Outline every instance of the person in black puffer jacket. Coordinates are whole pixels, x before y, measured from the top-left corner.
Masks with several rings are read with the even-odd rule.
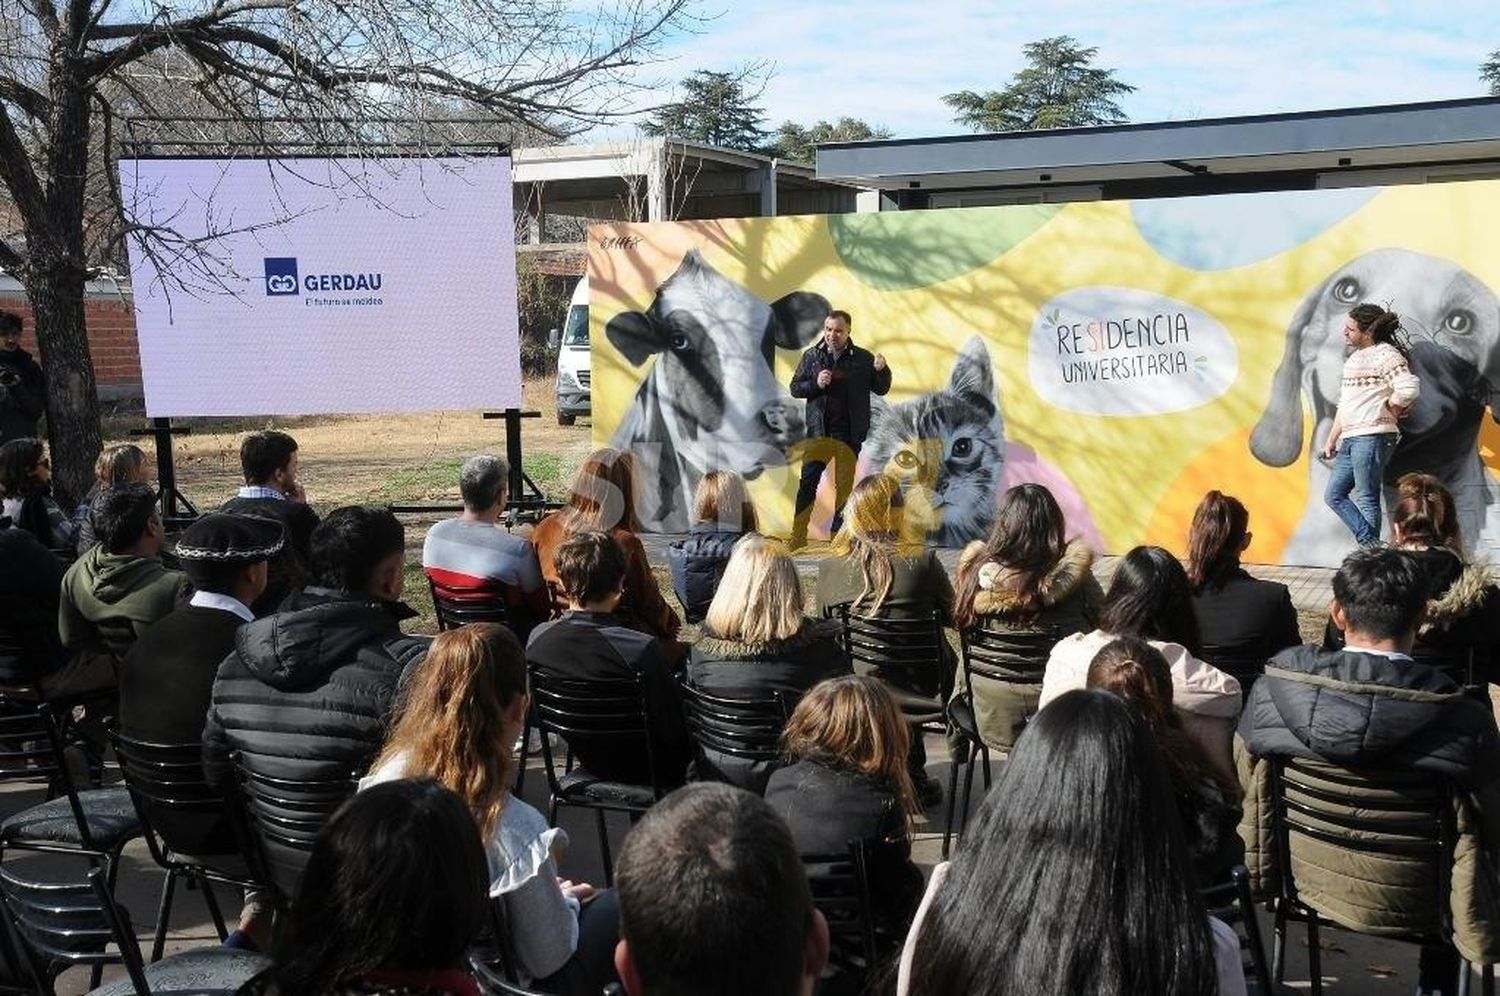
[[[757,516],[753,505],[749,502],[742,479],[732,472],[719,470],[706,474],[696,489],[694,501],[694,522],[689,536],[670,544],[667,555],[674,591],[684,610],[686,620],[692,624],[702,621],[716,592],[735,543],[742,537],[758,528]]]
[[[64,568],[62,562],[28,531],[17,528],[7,517],[0,517],[0,606],[4,607],[0,614],[0,685],[27,686],[64,665],[67,654],[60,641],[58,627],[60,591]]]
[[[382,746],[404,674],[424,657],[429,640],[402,634],[399,622],[416,614],[398,601],[403,585],[404,529],[389,511],[371,507],[347,507],[333,511],[314,532],[311,543],[313,572],[320,584],[292,592],[277,614],[243,625],[236,634],[235,651],[218,666],[204,736],[204,772],[212,787],[225,787],[232,779],[230,753],[238,750],[248,770],[267,777],[296,779],[329,778],[362,774]],[[291,896],[306,854],[268,845],[266,855],[276,887]]]
[[[705,692],[732,698],[765,698],[779,693],[789,714],[806,691],[824,679],[852,672],[839,641],[841,626],[837,620],[813,620],[803,614],[803,594],[795,564],[783,543],[752,533],[736,545],[717,593],[708,610],[703,634],[693,646],[687,672],[690,683]],[[725,781],[761,795],[775,763],[751,761],[705,750],[697,757],[698,777]]]
[[[1428,582],[1428,601],[1411,655],[1416,661],[1437,668],[1482,700],[1488,702],[1487,685],[1500,679],[1500,589],[1492,582],[1489,564],[1465,562],[1455,503],[1450,491],[1431,475],[1413,473],[1401,476],[1392,512],[1393,544],[1414,556]],[[1324,650],[1343,649],[1344,637],[1330,618],[1325,631]]]

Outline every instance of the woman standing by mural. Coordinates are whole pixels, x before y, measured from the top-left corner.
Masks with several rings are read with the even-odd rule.
[[[1363,547],[1377,542],[1381,533],[1380,492],[1383,471],[1400,436],[1397,420],[1404,415],[1419,394],[1420,382],[1410,371],[1404,351],[1394,341],[1401,327],[1398,315],[1373,303],[1361,303],[1351,310],[1341,333],[1352,350],[1343,367],[1337,413],[1322,451],[1322,458],[1333,463],[1324,499]]]

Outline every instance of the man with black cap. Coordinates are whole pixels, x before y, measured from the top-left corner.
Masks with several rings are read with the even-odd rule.
[[[160,620],[139,638],[121,664],[119,727],[126,736],[156,743],[200,743],[218,665],[233,651],[235,634],[241,624],[254,618],[249,608],[266,588],[269,561],[285,544],[283,526],[274,520],[243,515],[216,513],[199,518],[184,531],[175,552],[196,591],[189,602]]]

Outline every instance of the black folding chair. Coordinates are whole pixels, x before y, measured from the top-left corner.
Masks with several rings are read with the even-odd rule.
[[[548,821],[555,826],[557,810],[565,806],[594,810],[607,886],[614,883],[605,813],[613,811],[641,814],[665,794],[653,747],[653,718],[643,673],[616,679],[577,679],[557,676],[533,664],[529,666],[532,726],[539,733],[550,794]],[[580,767],[561,772],[556,764],[550,735],[557,735],[581,760],[593,752],[607,751],[614,755],[644,757],[650,780],[645,784],[608,780]]]
[[[18,702],[0,696],[0,781],[29,781],[46,783],[48,800],[0,820],[0,858],[9,850],[81,854],[106,871],[106,882],[113,889],[121,848],[144,831],[127,789],[123,786],[78,791],[67,762],[66,744],[50,704]]]
[[[695,767],[699,780],[727,782],[763,795],[766,781],[781,757],[780,739],[790,712],[783,692],[758,698],[737,698],[713,694],[700,689],[684,676],[681,682],[682,702],[687,729],[695,747]],[[725,770],[725,760],[743,763],[743,771]]]
[[[512,620],[504,588],[498,585],[494,590],[477,591],[452,588],[439,583],[428,576],[428,583],[440,632],[455,629],[467,624],[485,622],[511,626]]]
[[[868,877],[866,849],[863,840],[850,839],[846,853],[802,856],[813,904],[823,915],[830,930],[829,967],[853,981],[852,991],[861,991],[880,961]]]
[[[1235,929],[1240,942],[1243,971],[1247,978],[1255,978],[1260,993],[1275,992],[1276,984],[1272,981],[1249,882],[1249,873],[1242,864],[1231,869],[1229,880],[1201,889],[1200,893],[1209,914]]]
[[[262,874],[279,911],[289,908],[317,835],[333,814],[357,789],[357,772],[312,779],[272,777],[252,768],[237,750],[233,755],[233,763],[247,820],[258,851],[257,873]]]
[[[141,741],[111,730],[110,739],[119,760],[124,780],[145,830],[146,843],[153,860],[165,871],[151,956],[152,963],[161,958],[177,883],[180,879],[200,889],[220,940],[227,936],[226,925],[211,883],[216,881],[246,889],[259,887],[248,874],[235,876],[202,861],[199,856],[179,853],[155,823],[161,819],[199,825],[207,833],[217,830],[234,838],[237,850],[227,858],[242,860],[244,830],[224,795],[207,784],[202,770],[202,747],[200,743],[164,744]]]
[[[0,868],[0,896],[10,929],[36,992],[52,996],[57,976],[73,966],[90,965],[97,973],[107,964],[123,964],[127,977],[93,991],[90,996],[149,996],[153,991],[194,993],[203,996],[229,996],[270,961],[261,955],[219,947],[190,951],[144,966],[127,910],[112,899],[104,872],[98,868],[89,869],[86,882],[41,882],[20,877],[8,868]]]
[[[546,996],[546,994],[527,988],[520,984],[511,943],[511,933],[503,897],[493,896],[488,901],[489,920],[487,936],[483,936],[470,950],[469,961],[472,973],[486,994],[502,996]]]
[[[1295,870],[1299,863],[1323,864],[1331,851],[1345,852],[1367,863],[1391,860],[1408,866],[1407,877],[1417,879],[1408,868],[1413,862],[1426,867],[1419,878],[1432,883],[1432,921],[1402,935],[1381,934],[1384,939],[1421,944],[1448,945],[1453,940],[1449,892],[1457,836],[1453,788],[1445,779],[1417,771],[1358,771],[1320,762],[1281,756],[1270,756],[1270,804],[1280,892],[1273,902],[1275,929],[1271,972],[1278,985],[1283,977],[1286,925],[1289,920],[1306,923],[1312,994],[1320,996],[1322,987],[1318,926],[1324,919],[1350,930],[1359,929],[1313,907],[1299,892]],[[1462,961],[1457,993],[1467,996],[1470,988],[1471,964]],[[1482,967],[1483,996],[1494,994],[1493,966]]]

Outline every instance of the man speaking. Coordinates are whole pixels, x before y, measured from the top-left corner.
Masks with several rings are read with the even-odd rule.
[[[795,516],[790,544],[793,549],[805,546],[808,524],[821,477],[829,462],[835,463],[835,513],[831,529],[836,532],[841,524],[844,505],[852,489],[857,455],[870,427],[871,392],[884,396],[891,387],[891,373],[883,356],[854,345],[851,340],[851,317],[846,311],[831,311],[823,324],[822,341],[805,351],[790,382],[791,395],[806,400],[807,439],[803,451],[803,463],[795,506]]]

